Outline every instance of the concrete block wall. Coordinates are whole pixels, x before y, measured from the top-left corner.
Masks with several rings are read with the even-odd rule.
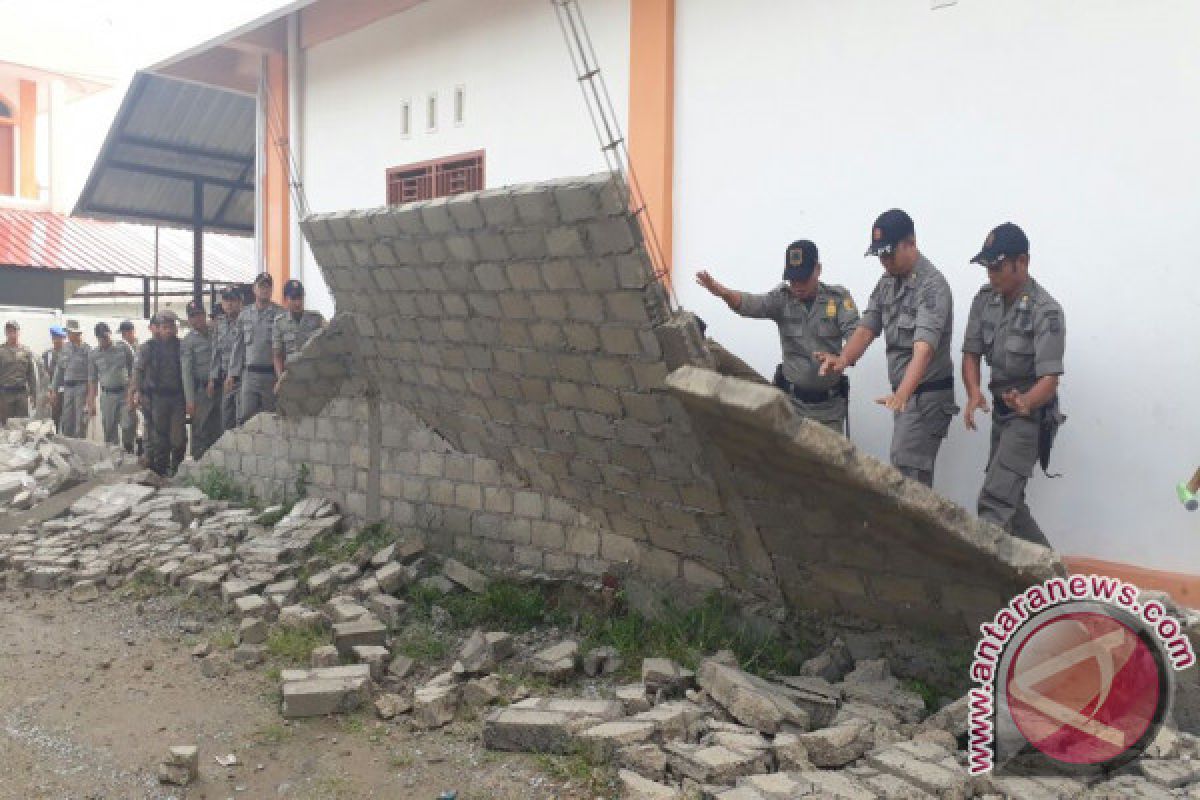
[[[254,482],[285,484],[300,463],[310,464],[314,489],[331,495],[353,514],[424,529],[440,547],[491,561],[592,575],[614,570],[676,597],[721,590],[760,600],[964,633],[1003,597],[1061,568],[1050,550],[1020,542],[856,450],[845,438],[797,418],[783,396],[769,386],[717,374],[730,360],[705,343],[694,316],[674,309],[652,271],[620,183],[604,175],[479,192],[400,207],[309,217],[303,226],[339,309],[328,328],[312,340],[284,378],[277,415],[261,415],[242,431],[228,433],[207,458]]]

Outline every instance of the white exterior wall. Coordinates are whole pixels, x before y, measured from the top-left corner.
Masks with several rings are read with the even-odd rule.
[[[1172,490],[1200,464],[1200,380],[1194,346],[1200,297],[1191,248],[1200,214],[1200,50],[1196,46],[1200,4],[1186,0],[969,0],[934,12],[929,0],[680,0],[677,19],[676,284],[683,305],[703,315],[711,332],[768,376],[780,353],[772,323],[740,319],[693,283],[692,273],[704,266],[734,288],[762,291],[779,282],[784,248],[794,238],[811,238],[819,245],[826,281],[847,285],[862,306],[882,271],[876,259],[863,259],[873,218],[887,208],[899,205],[915,217],[919,247],[946,275],[955,293],[955,371],[970,301],[986,278],[982,267],[967,264],[992,226],[1009,219],[1023,226],[1033,243],[1031,271],[1065,308],[1068,336],[1062,399],[1068,422],[1061,431],[1050,468],[1066,475],[1051,482],[1035,470],[1029,503],[1053,544],[1063,553],[1086,554],[1185,572],[1200,572],[1200,514],[1186,514]],[[882,342],[877,342],[852,374],[852,438],[868,451],[887,459],[890,416],[871,401],[887,393]],[[987,454],[987,433],[967,433],[958,416],[937,464],[936,488],[973,510]]]
[[[305,188],[310,208],[317,213],[385,205],[385,170],[392,167],[484,149],[487,187],[597,172],[606,168],[552,6],[545,0],[432,0],[412,9],[306,51],[303,110]],[[626,124],[629,56],[629,0],[586,0],[583,11],[622,126]],[[330,313],[333,302],[307,247],[302,272],[310,306]],[[436,132],[425,131],[425,103],[430,91],[438,94],[439,118]],[[412,105],[412,132],[406,139],[399,135],[400,104],[407,99]],[[453,123],[454,89],[465,86],[465,121],[460,127]]]

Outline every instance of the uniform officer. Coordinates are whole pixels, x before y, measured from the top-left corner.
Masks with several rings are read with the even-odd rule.
[[[190,330],[180,344],[180,353],[186,414],[191,417],[191,452],[193,460],[199,460],[207,450],[222,434],[219,398],[210,397],[207,391],[212,361],[213,337],[203,303],[191,302],[187,307]]]
[[[5,341],[0,347],[0,426],[10,418],[29,417],[37,394],[37,368],[32,351],[27,347],[19,343],[20,325],[14,320],[9,320],[4,325]]]
[[[230,370],[232,353],[237,332],[238,320],[242,307],[242,295],[236,287],[227,287],[222,290],[219,308],[223,310],[223,315],[215,321],[215,328],[208,394],[220,407],[222,430],[231,430],[238,425],[238,412],[240,389],[240,375],[234,375]]]
[[[969,315],[963,349],[962,376],[967,395],[965,422],[967,429],[975,430],[974,410],[989,411],[988,403],[980,389],[981,355],[990,367],[989,387],[995,408],[992,423],[989,459],[977,506],[979,518],[994,522],[1018,537],[1049,546],[1049,542],[1032,516],[1025,500],[1025,488],[1040,454],[1046,468],[1054,433],[1066,418],[1059,412],[1057,390],[1063,367],[1066,328],[1063,312],[1057,301],[1029,275],[1029,242],[1024,232],[1014,223],[1003,223],[988,234],[981,251],[972,261],[988,269],[988,281],[975,296]]]
[[[184,381],[180,356],[180,342],[177,336],[177,318],[172,311],[164,311],[158,317],[158,325],[154,338],[148,342],[141,362],[135,369],[135,383],[138,392],[144,392],[147,386],[153,391],[148,405],[152,408],[149,423],[152,444],[149,448],[149,468],[161,476],[173,476],[186,455],[187,437],[185,423]]]
[[[139,433],[138,412],[127,400],[121,425],[123,430],[128,429],[131,433],[130,445],[125,446],[126,451],[132,453],[136,451],[140,455],[142,451],[143,443],[142,437]],[[126,347],[129,351],[131,358],[136,357],[138,342],[135,326],[131,320],[127,319],[121,322],[118,327],[120,338],[118,345]]]
[[[274,411],[276,375],[272,352],[272,339],[275,320],[284,309],[271,301],[273,278],[267,273],[261,273],[254,283],[255,303],[242,311],[239,317],[230,366],[230,375],[241,375],[241,393],[238,424],[243,424],[260,411]]]
[[[89,381],[87,403],[88,417],[96,417],[98,393],[100,415],[105,443],[114,445],[123,444],[126,452],[132,452],[134,445],[134,430],[129,426],[126,412],[128,387],[132,376],[134,359],[132,351],[124,342],[114,343],[109,325],[101,321],[93,328],[99,345],[89,352]]]
[[[80,438],[85,438],[87,433],[86,405],[90,346],[83,342],[81,328],[77,320],[67,320],[66,327],[68,341],[64,347],[53,379],[51,391],[62,390],[62,408],[61,431],[64,436]]]
[[[66,330],[60,326],[50,326],[49,331],[51,337],[52,347],[42,353],[39,360],[39,386],[46,387],[51,386],[63,346],[66,341]],[[62,406],[61,390],[54,390],[43,396],[40,405],[40,414],[53,420],[56,432],[60,432],[60,425]]]
[[[285,283],[283,293],[286,311],[276,318],[272,337],[273,359],[276,373],[281,381],[287,363],[300,352],[311,337],[325,326],[324,317],[318,312],[304,310],[305,291],[301,281],[292,279]],[[278,379],[273,391],[277,394],[279,389]]]
[[[951,351],[952,321],[952,292],[942,273],[917,249],[914,224],[909,214],[895,208],[880,215],[872,228],[872,241],[865,255],[877,255],[885,272],[872,293],[860,323],[839,357],[824,358],[822,372],[837,373],[856,363],[875,338],[884,333],[892,394],[875,401],[893,412],[894,422],[890,461],[902,474],[932,487],[936,457],[952,417],[960,411],[954,399]]]
[[[764,294],[750,294],[729,289],[718,282],[705,270],[697,274],[697,282],[743,317],[772,319],[778,327],[783,357],[782,364],[777,367],[774,384],[789,394],[798,413],[823,424],[840,433],[844,433],[847,411],[848,383],[843,376],[819,374],[820,356],[840,353],[844,342],[858,325],[859,315],[850,293],[844,287],[822,283],[819,279],[822,270],[816,245],[809,240],[799,240],[789,245],[785,253],[784,284]]]
[[[150,319],[148,325],[150,338],[137,346],[135,353],[135,380],[131,383],[128,403],[132,408],[140,410],[144,421],[143,430],[144,450],[138,462],[146,467],[154,461],[153,447],[155,443],[152,400],[154,387],[150,377],[145,374],[145,362],[152,343],[158,337],[161,317],[156,313]]]

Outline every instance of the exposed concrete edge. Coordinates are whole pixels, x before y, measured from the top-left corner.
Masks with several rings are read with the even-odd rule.
[[[801,418],[778,389],[686,365],[668,374],[666,387],[692,411],[721,416],[726,423],[733,422],[778,436],[781,446],[800,456],[841,470],[849,481],[861,485],[865,490],[889,496],[903,512],[921,520],[986,557],[990,557],[1014,579],[1027,583],[1067,574],[1064,566],[1054,551],[1012,536],[999,527],[978,519],[967,510],[925,486],[902,475],[897,469],[859,451],[851,441],[819,424]]]
[[[285,418],[297,418],[305,416],[317,416],[333,398],[338,396],[345,380],[356,372],[355,363],[358,357],[359,323],[354,314],[338,314],[321,330],[310,339],[287,367],[281,379],[277,400],[277,412]]]

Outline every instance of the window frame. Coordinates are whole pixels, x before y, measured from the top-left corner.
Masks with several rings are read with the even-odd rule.
[[[385,202],[389,207],[481,190],[486,186],[486,150],[477,150],[434,159],[391,167],[385,170]],[[447,191],[449,183],[454,180],[456,172],[474,169],[474,174],[467,179],[467,186],[456,191]],[[402,194],[404,180],[419,181],[423,184],[410,197]]]

